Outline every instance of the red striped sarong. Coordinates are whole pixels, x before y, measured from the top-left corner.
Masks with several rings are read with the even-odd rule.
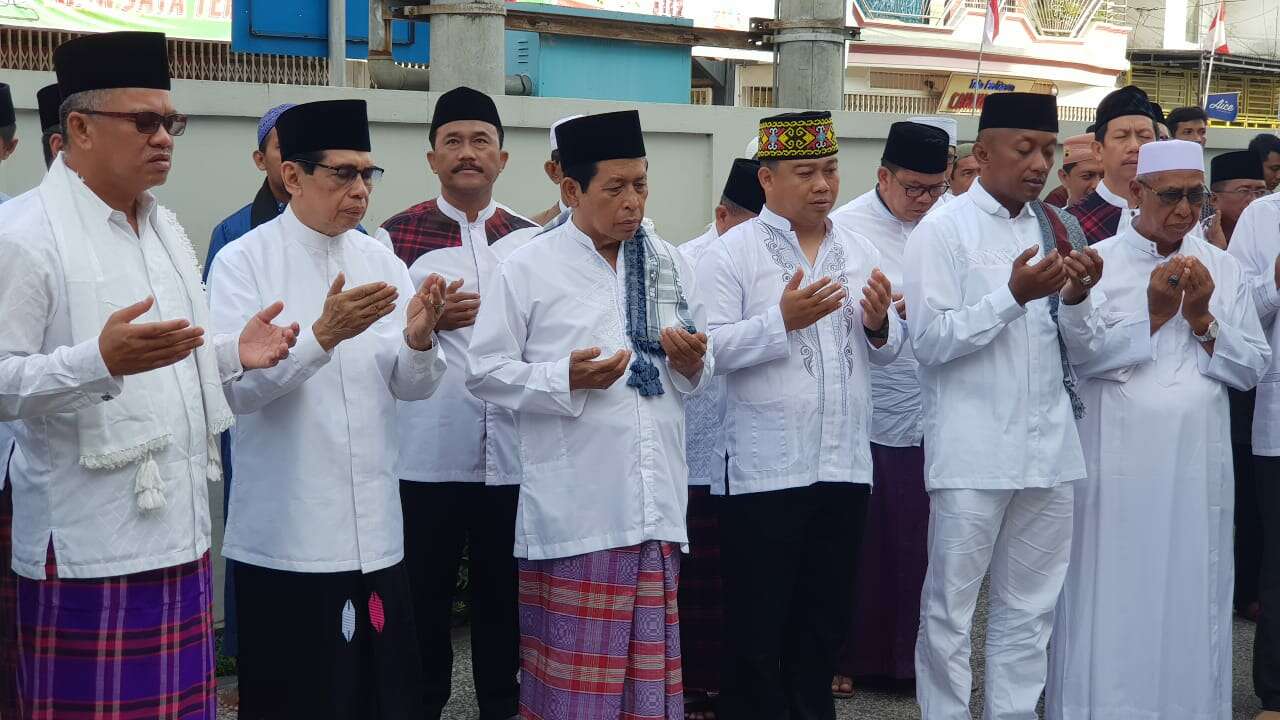
[[[684,717],[677,597],[680,555],[678,546],[651,540],[640,545],[551,560],[520,560],[520,592],[521,666],[520,715],[524,720],[599,720],[603,718],[627,720],[680,720]]]
[[[217,715],[210,559],[207,553],[200,560],[174,567],[103,579],[57,579],[51,551],[47,581],[18,578],[18,615],[19,693],[23,720],[213,720]]]

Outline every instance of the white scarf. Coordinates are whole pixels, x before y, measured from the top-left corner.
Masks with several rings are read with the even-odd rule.
[[[80,181],[59,155],[37,190],[53,233],[54,241],[64,272],[73,345],[97,338],[114,309],[102,300],[105,283],[94,240],[112,232],[107,221],[88,201],[74,184]],[[80,465],[89,470],[115,470],[137,464],[134,489],[139,510],[150,511],[165,507],[164,484],[153,456],[164,449],[174,440],[171,431],[160,423],[157,404],[178,401],[173,398],[156,398],[126,391],[114,400],[76,411]],[[208,341],[194,352],[208,435],[206,477],[213,482],[222,479],[222,470],[218,435],[233,425],[234,418],[226,402],[213,345]],[[180,277],[192,310],[191,326],[209,328],[208,306],[193,247],[173,213],[158,206],[154,229]]]

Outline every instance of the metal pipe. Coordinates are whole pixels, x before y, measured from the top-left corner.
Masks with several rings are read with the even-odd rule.
[[[346,87],[346,0],[328,0],[328,48],[329,82],[331,86]]]
[[[777,18],[779,27],[774,36],[777,80],[776,103],[777,107],[835,111],[843,109],[843,99],[846,57],[846,38],[842,29],[845,18],[843,0],[779,0]]]

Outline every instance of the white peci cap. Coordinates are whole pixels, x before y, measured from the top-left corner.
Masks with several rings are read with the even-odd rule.
[[[1146,143],[1140,147],[1137,169],[1138,176],[1167,171],[1195,171],[1204,172],[1204,148],[1197,143],[1183,140],[1169,140]]]
[[[949,145],[954,147],[958,145],[958,125],[955,119],[942,117],[928,116],[918,116],[908,118],[909,122],[926,125],[937,128],[943,131],[948,135],[949,141]]]
[[[558,144],[556,134],[556,129],[565,122],[583,117],[583,114],[577,114],[565,117],[558,120],[552,124],[549,131],[551,152],[554,152],[558,150]]]

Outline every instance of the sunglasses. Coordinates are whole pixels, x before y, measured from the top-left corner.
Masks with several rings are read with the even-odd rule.
[[[362,179],[367,187],[371,189],[378,183],[385,173],[385,169],[375,166],[363,168],[358,168],[348,165],[336,167],[321,163],[300,159],[295,159],[290,162],[300,163],[329,170],[334,178],[344,187],[351,185],[358,178]]]
[[[187,115],[178,113],[165,115],[153,112],[140,112],[132,113],[89,110],[77,110],[80,114],[132,120],[138,132],[148,136],[157,133],[162,126],[170,136],[178,137],[184,133],[189,119]]]
[[[1179,190],[1169,190],[1157,191],[1149,185],[1140,181],[1142,185],[1155,194],[1164,206],[1175,206],[1185,199],[1191,207],[1203,205],[1209,191],[1203,186]]]

